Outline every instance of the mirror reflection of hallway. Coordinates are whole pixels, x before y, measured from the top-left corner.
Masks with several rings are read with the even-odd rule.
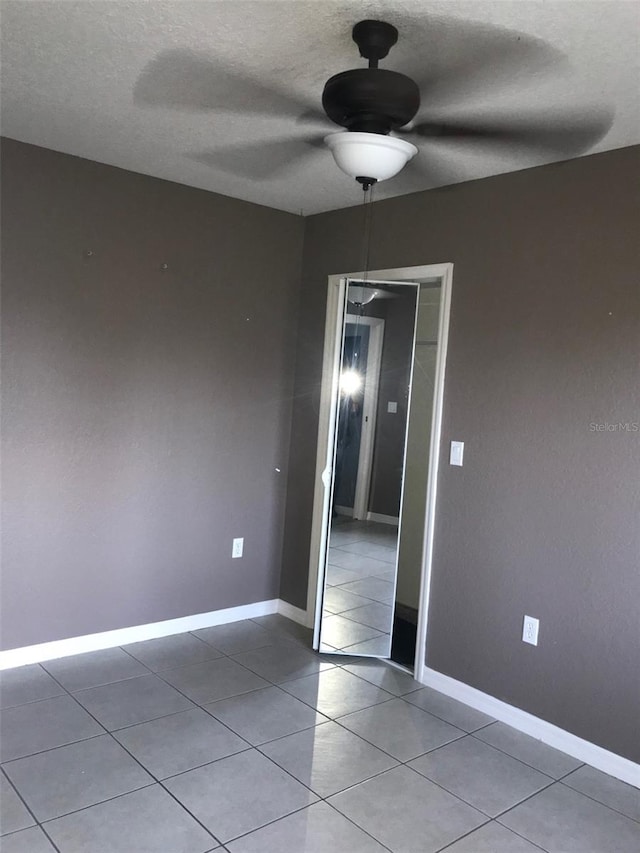
[[[339,396],[337,400],[331,514],[329,525],[320,643],[320,650],[353,655],[390,656],[394,610],[406,443],[414,344],[418,284],[382,284],[349,284],[347,295],[348,302],[343,325]]]

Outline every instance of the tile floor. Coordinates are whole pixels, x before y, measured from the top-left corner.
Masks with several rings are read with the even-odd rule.
[[[436,853],[638,853],[640,849],[640,792],[414,681],[409,675],[378,662],[315,655],[309,648],[309,631],[280,617],[272,616],[3,672],[0,676],[1,853],[206,853],[213,850],[234,853]]]
[[[395,569],[398,528],[387,524],[357,521],[339,516],[333,519],[329,545],[321,640],[321,649],[330,652],[338,651],[353,655],[389,655],[393,614]]]

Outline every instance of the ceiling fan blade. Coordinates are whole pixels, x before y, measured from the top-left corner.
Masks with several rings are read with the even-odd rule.
[[[543,153],[548,152],[567,155],[584,153],[597,143],[610,129],[614,113],[605,109],[592,112],[557,115],[542,114],[521,119],[494,118],[488,117],[475,120],[445,121],[424,121],[416,123],[408,132],[424,138],[468,142],[478,145],[487,144],[513,147],[518,146]]]
[[[248,114],[272,116],[276,114],[293,116],[310,109],[314,105],[292,92],[261,81],[234,68],[228,67],[213,60],[208,56],[186,49],[178,48],[162,52],[147,64],[136,81],[133,98],[135,104],[146,107],[160,107],[184,111],[199,111],[220,110],[234,114]]]
[[[517,31],[482,23],[450,18],[433,19],[425,33],[424,21],[416,19],[414,28],[406,27],[408,40],[422,40],[414,46],[420,57],[420,66],[409,60],[408,69],[420,88],[423,104],[449,100],[457,94],[465,96],[471,87],[485,92],[533,77],[537,73],[555,71],[562,67],[569,68],[568,59],[562,51],[539,38]]]
[[[401,194],[414,192],[436,187],[446,186],[455,182],[454,176],[442,161],[442,157],[435,152],[427,151],[419,148],[418,153],[411,159],[400,173],[389,181],[390,186]],[[386,186],[383,182],[382,187]]]
[[[296,118],[296,124],[311,124],[325,128],[329,131],[333,128],[334,129],[338,128],[328,117],[324,111],[320,109],[312,108],[314,109],[307,109]]]
[[[258,181],[274,178],[298,165],[300,161],[313,154],[319,148],[324,147],[322,139],[312,137],[294,139],[286,138],[235,146],[226,146],[214,150],[190,154],[191,159],[208,166],[230,174]]]

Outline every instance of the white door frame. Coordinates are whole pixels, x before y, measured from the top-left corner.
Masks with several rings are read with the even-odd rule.
[[[354,324],[354,321],[369,328],[369,339],[363,393],[363,403],[362,422],[357,475],[353,509],[353,517],[357,519],[366,519],[367,513],[377,411],[379,380],[381,365],[385,322],[382,318],[359,316],[346,314],[346,323]]]
[[[318,436],[307,599],[307,624],[314,627],[313,648],[319,648],[320,614],[322,605],[323,585],[319,576],[319,566],[326,563],[327,531],[324,521],[331,497],[332,465],[335,440],[335,425],[336,407],[347,279],[364,279],[363,271],[328,276],[328,290]],[[441,291],[431,436],[430,440],[426,511],[414,675],[420,681],[425,664],[428,614],[432,570],[439,459],[452,287],[453,263],[439,264],[369,271],[367,278],[389,281],[423,281],[440,279]]]

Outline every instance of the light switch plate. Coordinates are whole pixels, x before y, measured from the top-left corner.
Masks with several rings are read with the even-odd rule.
[[[457,466],[463,466],[464,442],[458,441],[451,441],[450,456],[450,465]]]
[[[390,413],[397,413],[397,406],[398,406],[397,402],[388,402],[387,407],[387,412]]]

